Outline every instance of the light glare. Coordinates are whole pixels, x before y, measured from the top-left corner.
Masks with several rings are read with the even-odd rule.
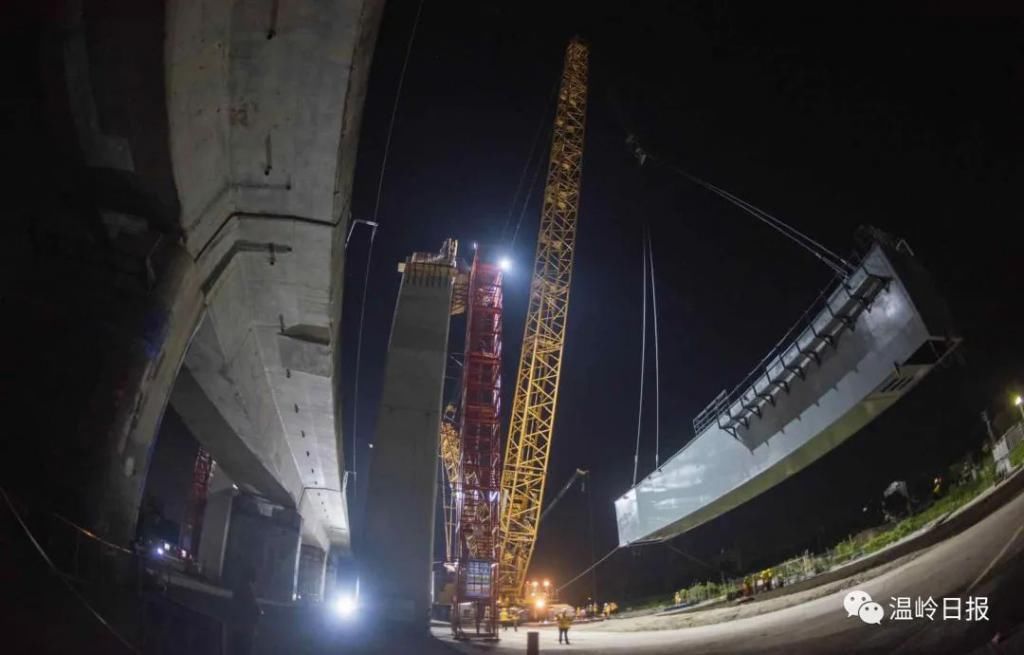
[[[499,268],[503,271],[507,272],[511,269],[512,265],[511,260],[507,257],[502,257],[499,261]]]
[[[337,598],[334,603],[334,610],[340,617],[347,618],[353,615],[356,610],[356,603],[355,599],[348,595],[344,595]]]

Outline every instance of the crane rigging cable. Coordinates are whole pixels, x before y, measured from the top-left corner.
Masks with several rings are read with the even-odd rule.
[[[640,441],[642,428],[642,424],[645,372],[646,359],[647,311],[647,281],[648,277],[647,252],[647,241],[646,237],[647,229],[645,224],[643,229],[642,248],[642,300],[641,343],[641,357],[637,430],[632,485],[636,485],[638,473]]]
[[[647,251],[650,276],[650,283],[652,307],[652,314],[654,345],[655,382],[655,468],[659,467],[660,461],[659,455],[660,447],[660,354],[658,334],[658,320],[654,266],[653,247],[650,227],[647,231]]]
[[[379,213],[385,176],[395,122],[412,48],[420,22],[424,0],[419,0],[396,89],[395,97],[387,128],[384,148],[377,186],[372,221],[363,221],[371,226],[371,232],[364,271],[360,305],[360,311],[356,339],[356,354],[353,379],[352,425],[352,472],[356,474],[357,457],[358,409],[359,385],[363,336],[364,329],[366,300],[376,232],[379,225]],[[353,488],[353,504],[358,494],[358,481]]]
[[[522,191],[524,182],[529,175],[529,185],[525,188],[526,194],[513,231],[508,243],[510,249],[514,246],[522,221],[536,185],[544,160],[543,153],[534,161],[534,156],[542,137],[548,130],[543,129],[550,126],[549,115],[558,90],[558,80],[556,80],[548,96],[538,124],[533,136],[532,143],[518,180],[517,185],[510,203],[507,216],[501,232],[500,240],[504,242]],[[533,164],[533,174],[529,174],[532,162]]]
[[[647,312],[647,300],[649,295],[651,300],[654,344],[655,390],[655,469],[660,465],[660,352],[658,340],[658,322],[653,252],[653,245],[650,227],[644,224],[642,236],[642,313],[641,376],[639,387],[640,397],[639,401],[637,435],[634,457],[634,472],[633,483],[635,487],[638,472],[646,374],[646,360]]]
[[[586,569],[556,589],[556,592],[560,592],[591,571],[595,569],[612,555],[623,547],[617,545],[597,561],[592,564]]]
[[[771,214],[723,189],[656,155],[642,148],[634,135],[629,133],[625,143],[630,147],[635,158],[643,165],[649,159],[658,163],[694,184],[715,194],[771,227],[818,259],[844,279],[848,277],[853,268],[849,262],[822,244]]]
[[[545,505],[537,524],[542,523],[544,519],[565,495],[576,481],[578,479],[582,479],[581,485],[586,492],[586,481],[589,471],[582,469],[577,469],[553,499]]]

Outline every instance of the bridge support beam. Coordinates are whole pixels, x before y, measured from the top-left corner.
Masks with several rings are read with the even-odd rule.
[[[415,628],[427,629],[430,609],[430,585],[441,408],[454,277],[454,251],[450,259],[416,255],[404,264],[404,273],[392,330],[369,480],[363,548],[356,555],[364,560],[360,602],[380,619],[403,623]]]

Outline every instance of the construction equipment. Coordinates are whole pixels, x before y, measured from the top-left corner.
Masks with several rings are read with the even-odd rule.
[[[538,523],[542,522],[565,495],[577,480],[580,480],[581,488],[584,492],[586,489],[586,480],[589,475],[589,471],[577,468],[573,474],[552,501],[545,506],[539,519]]]
[[[451,563],[454,559],[453,546],[456,523],[455,518],[455,494],[458,484],[459,465],[461,454],[458,431],[455,415],[456,409],[454,404],[450,403],[446,406],[442,419],[440,434],[440,458],[444,480],[441,491],[443,504],[445,529],[444,535],[445,541],[445,561]]]
[[[499,540],[500,428],[502,331],[503,296],[501,267],[483,262],[476,252],[469,274],[466,308],[466,334],[462,381],[461,408],[459,412],[458,465],[453,492],[453,500],[456,525],[453,548],[455,556],[455,589],[451,625],[457,638],[481,637],[497,639],[497,614],[496,599]],[[477,631],[471,634],[463,628],[465,610],[470,608]]]
[[[181,531],[180,546],[192,555],[196,554],[201,534],[203,517],[206,506],[209,484],[215,465],[211,455],[206,449],[200,446],[193,464],[193,472],[188,501]]]
[[[557,403],[575,246],[583,151],[587,90],[588,47],[575,37],[567,47],[557,106],[527,314],[501,479],[501,553],[498,586],[500,597],[510,602],[521,600],[523,586],[534,548],[540,518]]]

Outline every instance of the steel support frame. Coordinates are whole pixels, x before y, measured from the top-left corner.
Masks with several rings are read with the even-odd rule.
[[[501,416],[501,371],[503,298],[501,269],[496,265],[482,262],[477,254],[470,270],[466,314],[466,341],[462,380],[461,409],[459,419],[459,466],[454,497],[456,527],[456,577],[453,628],[457,637],[474,637],[461,625],[459,605],[464,602],[476,602],[476,612],[484,614],[479,622],[481,637],[494,638],[497,634],[496,609],[499,557],[501,446],[500,424]],[[468,564],[471,560],[488,562],[490,566],[489,597],[470,596],[466,589]]]

